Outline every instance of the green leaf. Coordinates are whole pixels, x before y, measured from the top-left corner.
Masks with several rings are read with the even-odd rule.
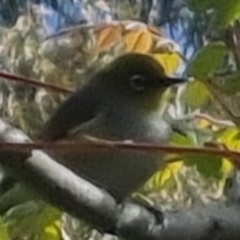
[[[206,13],[208,9],[209,10],[213,10],[213,23],[212,27],[216,26],[222,28],[224,28],[234,23],[234,21],[235,21],[240,18],[240,1],[238,0],[227,0],[229,1],[223,0],[201,0],[203,1],[195,0],[188,0],[188,6],[191,10],[196,12],[199,13]]]
[[[61,213],[60,211],[46,204],[41,202],[30,201],[25,203],[18,205],[12,208],[4,215],[3,219],[13,239],[20,236],[35,235],[35,236],[41,234],[41,232],[55,221],[60,219]]]
[[[238,71],[234,73],[225,77],[223,78],[225,79],[218,79],[221,81],[216,81],[216,83],[220,90],[229,95],[232,95],[238,93],[240,90],[240,72]]]
[[[184,157],[184,161],[186,165],[191,166],[195,165],[197,168],[197,169],[204,177],[209,178],[211,177],[220,179],[222,175],[221,169],[222,165],[222,158],[217,156],[203,155],[197,154],[199,155],[190,156],[186,156]]]
[[[12,188],[5,193],[2,193],[0,199],[0,209],[2,213],[14,206],[19,205],[30,200],[36,199],[36,198],[35,194],[31,191],[24,185],[21,183],[16,183]]]
[[[215,6],[215,4],[216,0],[200,0],[202,1],[196,0],[187,0],[188,8],[189,6],[190,10],[198,12],[204,12],[211,8]]]
[[[62,238],[61,234],[60,233],[60,229],[55,225],[57,224],[53,224],[48,226],[40,233],[39,240],[61,240]]]
[[[240,1],[238,0],[227,0],[229,1],[223,0],[218,0],[216,3],[216,13],[214,21],[214,25],[215,24],[219,27],[224,28],[234,23],[234,21],[235,21],[240,18]]]
[[[226,47],[224,43],[219,41],[219,42],[210,43],[198,52],[195,56],[192,61],[189,65],[188,71],[190,75],[196,77],[197,79],[204,80],[208,75],[213,73],[217,70],[223,65],[224,59],[228,52]]]
[[[224,131],[219,133],[217,137],[218,142],[225,144],[228,147],[232,149],[240,149],[240,129],[237,127],[230,127],[232,128],[228,128]]]
[[[8,234],[7,230],[1,218],[0,219],[0,239],[3,240],[10,240],[10,238]]]
[[[211,93],[206,86],[206,85],[198,80],[196,80],[188,84],[185,95],[184,94],[185,101],[187,105],[194,109],[201,107],[207,104],[210,100],[212,96]]]
[[[175,133],[172,138],[171,141],[171,143],[174,143],[176,145],[189,146],[194,145],[194,143],[193,139],[192,139],[188,136],[184,136],[177,133]]]

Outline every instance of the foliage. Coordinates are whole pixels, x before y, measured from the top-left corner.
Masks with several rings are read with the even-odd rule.
[[[207,29],[201,28],[201,41],[204,46],[196,52],[190,60],[182,54],[181,47],[174,41],[167,38],[163,30],[153,25],[128,19],[141,19],[141,8],[136,1],[114,1],[118,19],[107,23],[81,25],[65,30],[45,39],[48,34],[42,26],[43,21],[39,5],[34,5],[27,14],[18,17],[14,25],[10,28],[0,27],[0,64],[2,70],[37,79],[44,82],[73,89],[80,87],[93,72],[124,52],[134,51],[150,55],[162,64],[167,74],[172,75],[185,68],[188,75],[194,78],[187,87],[179,90],[170,96],[168,104],[170,117],[178,118],[183,115],[192,117],[177,121],[184,135],[175,132],[171,144],[198,146],[202,146],[210,142],[220,143],[234,149],[239,149],[239,94],[240,90],[239,77],[240,56],[238,50],[240,46],[240,30],[239,26],[240,8],[239,0],[231,0],[231,4],[222,0],[201,1],[187,0],[188,6],[192,11],[191,16],[196,19],[196,23],[191,22],[188,27],[203,21],[203,26],[209,25]],[[146,184],[140,191],[154,201],[166,208],[173,209],[186,208],[200,202],[207,203],[215,199],[221,200],[225,181],[233,166],[229,159],[202,155],[196,156],[188,156],[168,155],[167,160],[171,162],[158,171]],[[2,221],[0,221],[0,238],[4,240],[10,239],[65,239],[68,235],[70,239],[96,237],[95,233],[84,223],[80,222],[53,208],[37,200],[35,196],[28,196],[22,186],[19,185],[0,196],[0,209],[2,213]],[[66,96],[46,89],[27,86],[22,83],[11,83],[1,78],[1,93],[2,97],[1,110],[1,116],[27,132],[32,138],[36,137],[43,124]],[[88,10],[87,15],[93,17],[94,1],[84,1]],[[220,123],[219,119],[229,119],[235,127]],[[196,117],[199,112],[211,117],[212,121]],[[107,13],[110,9],[107,1],[99,1]]]
[[[190,8],[197,12],[204,12],[207,10],[212,10],[213,14],[213,24],[219,27],[225,27],[229,25],[229,24],[233,24],[235,20],[238,20],[240,16],[240,5],[239,1],[235,0],[231,0],[227,2],[223,0],[218,1],[214,0],[205,0],[200,2],[196,0],[188,0],[188,1]]]
[[[1,218],[0,221],[0,239],[5,240],[10,240],[10,238],[5,225],[3,221],[2,220]]]

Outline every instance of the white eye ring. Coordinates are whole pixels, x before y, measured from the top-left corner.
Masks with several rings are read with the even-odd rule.
[[[131,87],[136,91],[143,91],[145,88],[146,79],[143,76],[139,75],[135,75],[131,77],[130,82]]]

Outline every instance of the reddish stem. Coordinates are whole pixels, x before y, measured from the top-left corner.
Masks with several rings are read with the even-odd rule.
[[[55,143],[51,142],[31,143],[0,143],[0,151],[6,150],[29,151],[35,149],[48,149],[55,150],[59,152],[83,152],[95,150],[128,149],[136,150],[141,151],[151,151],[149,152],[155,151],[168,153],[183,154],[207,154],[220,156],[225,157],[238,158],[234,160],[240,161],[240,152],[238,151],[225,148],[205,147],[200,147],[172,146],[155,144],[143,143],[134,143],[115,141],[95,140],[88,143],[66,142],[61,142]]]
[[[53,90],[54,91],[60,92],[66,94],[73,93],[73,90],[68,89],[58,86],[48,83],[41,82],[37,80],[21,76],[9,73],[3,72],[0,71],[0,77],[4,78],[11,81],[16,81],[29,84],[37,87],[41,87]]]

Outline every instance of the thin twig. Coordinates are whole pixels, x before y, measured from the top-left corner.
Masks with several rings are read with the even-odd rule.
[[[94,140],[90,140],[89,142],[81,143],[69,141],[67,142],[60,142],[56,143],[52,142],[23,143],[0,143],[0,151],[10,150],[17,151],[30,151],[36,149],[40,149],[55,150],[58,152],[73,152],[80,153],[88,151],[106,150],[127,149],[142,151],[153,152],[160,152],[180,154],[206,154],[219,156],[226,157],[235,157],[239,159],[236,161],[240,161],[240,151],[232,150],[234,149],[220,148],[210,147],[174,146],[156,144],[142,143],[138,143],[119,141],[111,141],[99,139]]]
[[[65,28],[54,34],[53,34],[46,36],[45,41],[46,41],[50,39],[57,38],[67,34],[69,34],[78,30],[79,31],[91,29],[96,27],[96,25],[86,24],[79,24],[81,25],[76,25],[73,27],[71,27]]]
[[[238,70],[240,69],[240,59],[239,42],[239,37],[238,33],[239,29],[239,22],[237,22],[233,25],[235,26],[230,27],[226,30],[225,39],[226,44],[229,49],[232,53]]]
[[[208,121],[212,123],[212,124],[219,125],[226,127],[234,127],[236,126],[232,121],[228,120],[220,120],[213,117],[207,114],[201,113],[197,113],[193,115],[193,118],[198,119],[203,119]]]
[[[10,73],[2,72],[0,70],[0,77],[4,78],[8,80],[13,81],[25,83],[38,87],[40,87],[53,90],[53,91],[60,92],[65,94],[69,94],[74,92],[73,90],[64,88],[59,86],[58,86],[48,83],[41,82],[37,80],[21,76]]]
[[[187,120],[203,119],[209,121],[211,124],[218,125],[225,127],[236,127],[236,125],[233,121],[229,120],[225,120],[217,119],[208,114],[204,113],[202,113],[198,110],[195,111],[183,116],[175,118],[174,120],[180,120],[178,121]]]

